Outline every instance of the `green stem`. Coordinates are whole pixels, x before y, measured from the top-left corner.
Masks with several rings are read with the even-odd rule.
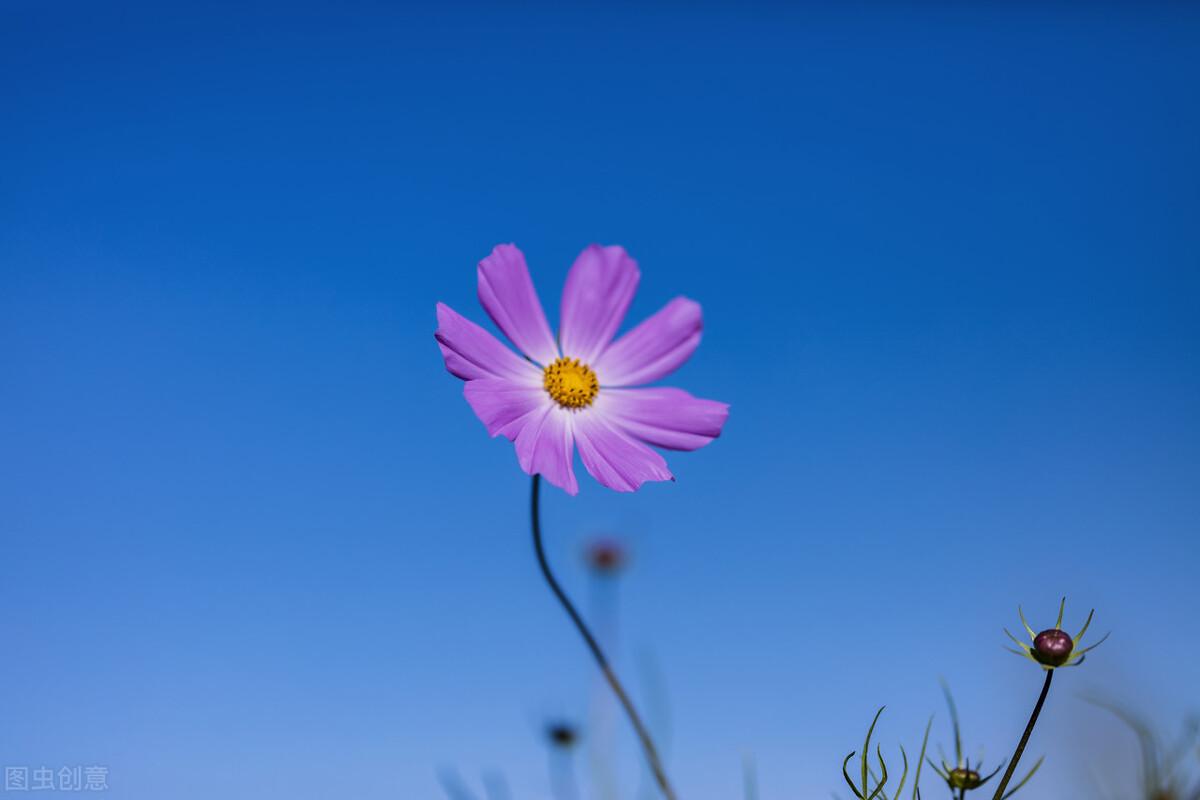
[[[993,796],[993,800],[1002,800],[1005,791],[1015,771],[1037,721],[1047,696],[1055,670],[1048,668],[1042,689],[1023,734],[999,784]]]
[[[545,554],[542,540],[539,509],[540,475],[534,475],[532,481],[531,504],[531,515],[533,542],[539,566],[548,585],[583,638],[593,657],[630,720],[640,741],[648,763],[657,783],[667,800],[676,800],[676,796],[669,782],[654,743],[627,693],[615,674],[605,654],[552,573]]]

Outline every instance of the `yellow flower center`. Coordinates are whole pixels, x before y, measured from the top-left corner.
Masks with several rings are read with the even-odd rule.
[[[544,369],[544,388],[559,405],[566,408],[582,408],[591,404],[599,391],[598,378],[592,369],[578,359],[560,357]]]

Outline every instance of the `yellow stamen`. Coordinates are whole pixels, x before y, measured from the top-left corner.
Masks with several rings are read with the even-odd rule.
[[[588,406],[592,403],[599,390],[598,378],[591,368],[577,359],[560,357],[544,369],[544,388],[559,405],[566,408],[580,408]]]

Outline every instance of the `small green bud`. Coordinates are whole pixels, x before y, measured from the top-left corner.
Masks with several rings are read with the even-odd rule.
[[[978,771],[963,767],[958,767],[949,771],[948,776],[948,782],[952,789],[958,789],[971,790],[980,786],[983,782]]]

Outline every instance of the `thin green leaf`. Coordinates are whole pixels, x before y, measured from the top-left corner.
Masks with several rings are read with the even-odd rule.
[[[1041,756],[1029,772],[1012,788],[1003,795],[1001,800],[1006,800],[1027,783],[1037,771],[1043,763],[1045,756]]]
[[[1020,604],[1018,607],[1018,612],[1022,622],[1031,640],[1032,641],[1036,639],[1036,634],[1025,618]]]
[[[881,767],[882,777],[879,783],[875,789],[865,800],[874,800],[882,790],[886,783],[888,778],[888,774],[886,764],[882,758],[881,749],[877,744],[877,757]]]
[[[1074,640],[1076,644],[1078,644],[1086,632],[1092,621],[1094,614],[1094,608],[1089,613],[1082,628],[1076,636]]]
[[[1101,645],[1109,638],[1111,632],[1104,635],[1099,641],[1085,648],[1075,650],[1074,653],[1081,656]]]
[[[926,755],[926,751],[929,735],[934,717],[932,714],[928,721],[924,734],[920,753],[917,764],[918,764],[914,780],[914,800],[919,797],[919,782],[921,771]]]
[[[1003,628],[1004,633],[1017,645],[1028,653],[1031,649],[1029,645],[1023,642],[1013,635],[1007,628]]]
[[[868,766],[869,746],[872,735],[879,718],[886,706],[881,706],[877,712],[868,730],[864,744],[863,754],[861,758],[861,763],[862,796],[867,796],[868,784],[867,780],[868,774]]]
[[[939,680],[949,711],[954,735],[955,755],[955,763],[956,767],[963,765],[960,725],[956,707],[948,684],[944,678]]]
[[[862,800],[862,795],[861,795],[851,779],[846,768],[850,760],[854,757],[855,753],[853,750],[844,760],[842,770],[845,779],[855,796]]]
[[[988,775],[980,780],[979,786],[981,786],[997,774],[1000,770],[1006,763],[1006,760],[1000,763],[993,772]]]
[[[904,787],[909,766],[906,753],[902,744],[899,746],[902,754],[903,764],[902,776],[898,785],[895,791],[895,797],[899,800]]]

